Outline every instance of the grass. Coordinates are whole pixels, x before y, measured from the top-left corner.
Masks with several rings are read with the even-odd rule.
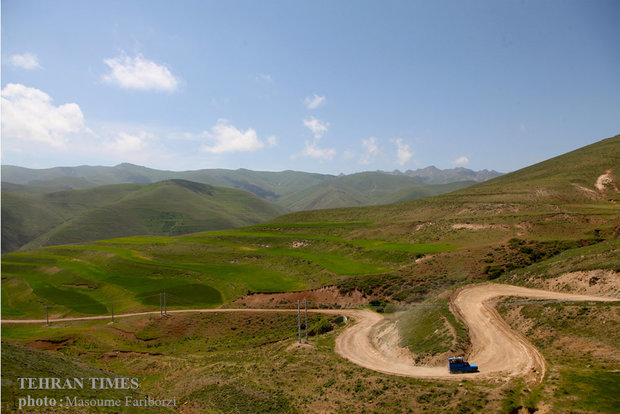
[[[3,252],[14,250],[23,246],[36,247],[98,240],[116,237],[144,235],[176,235],[201,231],[223,229],[255,224],[280,215],[288,210],[245,192],[228,188],[222,188],[181,180],[172,180],[149,184],[119,184],[86,189],[34,195],[3,193]]]
[[[435,298],[419,304],[399,317],[399,328],[402,339],[401,346],[407,347],[416,355],[418,360],[448,352],[462,351],[468,342],[466,327],[450,312],[448,300]]]
[[[620,396],[617,391],[620,380],[620,372],[610,372],[606,370],[592,370],[564,369],[560,371],[561,381],[558,388],[555,392],[555,397],[557,400],[556,406],[561,409],[590,411],[591,412],[612,413],[616,412],[620,406]]]
[[[257,406],[263,412],[395,412],[439,410],[457,412],[497,411],[497,403],[486,398],[493,385],[484,383],[465,383],[424,381],[382,374],[359,367],[340,357],[333,351],[335,339],[341,328],[309,338],[311,346],[301,348],[293,346],[296,341],[296,315],[283,313],[269,314],[236,313],[232,314],[176,314],[167,320],[156,317],[139,317],[123,319],[112,325],[102,321],[56,324],[46,327],[7,326],[4,334],[14,342],[25,343],[50,340],[58,342],[70,338],[58,352],[43,354],[51,356],[46,360],[55,363],[59,357],[99,369],[111,374],[140,378],[140,391],[157,398],[176,398],[185,409],[195,412],[257,412]],[[323,324],[324,316],[309,314],[311,326]],[[54,368],[43,365],[39,376],[54,376]],[[3,399],[10,395],[3,381]]]
[[[102,390],[93,390],[88,383],[88,378],[114,378],[119,376],[113,373],[61,354],[40,351],[9,342],[2,341],[2,412],[20,412],[25,409],[18,410],[19,399],[29,395],[33,398],[53,398],[60,403],[66,403],[66,398],[93,399],[121,399],[124,403],[126,395],[137,399],[145,396],[141,391],[108,389]],[[38,389],[26,390],[21,389],[18,378],[59,378],[63,379],[85,378],[84,389],[64,390],[47,389],[43,390]],[[135,409],[131,407],[124,407],[123,412],[135,413],[144,411],[144,409]],[[84,408],[69,408],[65,407],[62,412],[84,412]],[[164,409],[147,409],[148,412],[172,412]],[[30,407],[31,412],[34,407]]]
[[[615,413],[620,405],[620,399],[617,392],[617,385],[620,378],[617,356],[620,350],[617,339],[620,335],[620,306],[616,303],[535,303],[517,306],[511,305],[511,300],[505,300],[498,309],[502,315],[513,328],[519,330],[542,351],[549,365],[548,373],[542,384],[529,395],[513,395],[511,405],[516,406],[522,405],[533,407],[536,401],[545,401],[552,404],[554,409],[561,412],[582,412]],[[526,397],[534,401],[528,403]]]
[[[309,225],[290,225],[275,228],[264,225],[237,231],[219,231],[174,237],[140,236],[45,248],[3,255],[3,276],[7,282],[1,286],[5,299],[4,316],[41,317],[45,316],[45,306],[54,306],[55,315],[109,314],[113,305],[116,312],[151,310],[159,305],[159,293],[165,291],[170,294],[170,307],[214,307],[233,300],[249,292],[277,292],[294,291],[336,282],[341,283],[351,277],[365,279],[392,272],[424,253],[448,250],[447,245],[392,243],[379,241],[349,240],[329,233],[366,227],[369,223],[329,224],[320,222]],[[307,234],[310,228],[318,229],[318,235]]]

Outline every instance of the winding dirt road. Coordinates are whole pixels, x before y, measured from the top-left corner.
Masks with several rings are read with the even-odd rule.
[[[501,284],[487,283],[462,288],[457,291],[452,302],[453,312],[457,313],[468,327],[472,345],[472,353],[468,359],[480,367],[480,372],[475,374],[449,374],[447,367],[415,366],[408,352],[397,345],[398,335],[383,335],[379,332],[395,331],[393,326],[386,326],[386,320],[382,315],[368,310],[308,310],[313,313],[344,315],[354,318],[355,322],[341,333],[336,339],[335,352],[354,363],[372,370],[390,374],[412,377],[434,379],[448,379],[477,378],[525,376],[534,381],[540,381],[544,375],[546,368],[545,360],[539,351],[521,335],[513,331],[495,310],[496,299],[503,296],[510,296],[567,301],[618,301],[618,298],[580,295],[554,292]],[[189,310],[168,311],[169,314],[178,313],[253,312],[298,312],[292,309],[197,309]],[[50,322],[62,322],[111,319],[109,315],[89,317],[50,319]],[[45,323],[45,320],[10,320],[2,319],[2,324],[34,324]],[[141,312],[114,316],[115,318],[159,314],[159,312]],[[382,336],[392,340],[381,341]]]
[[[468,360],[479,366],[481,372],[473,374],[450,374],[447,367],[433,367],[413,365],[410,358],[394,345],[388,349],[378,346],[376,340],[378,331],[384,322],[382,316],[373,312],[358,311],[356,324],[343,332],[336,340],[336,353],[361,366],[384,373],[421,378],[452,379],[526,376],[535,381],[541,381],[547,368],[541,353],[521,335],[512,330],[495,309],[496,298],[510,296],[567,301],[618,301],[618,298],[580,295],[554,292],[501,284],[487,283],[485,284],[468,286],[457,291],[452,303],[453,311],[457,313],[468,327],[473,350]]]

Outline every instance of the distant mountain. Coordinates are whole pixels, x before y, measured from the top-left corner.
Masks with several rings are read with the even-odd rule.
[[[64,167],[57,167],[46,169],[31,169],[6,165],[2,166],[2,183],[19,184],[30,188],[21,188],[19,192],[53,192],[62,189],[77,189],[92,188],[103,185],[130,183],[153,183],[165,180],[180,179],[211,185],[245,190],[269,201],[274,201],[281,197],[318,183],[333,176],[329,175],[290,171],[274,172],[253,171],[244,169],[231,170],[223,169],[209,169],[179,172],[158,170],[126,163],[112,167],[92,166]]]
[[[449,185],[426,185],[411,177],[390,175],[380,172],[365,172],[334,177],[298,192],[282,198],[277,203],[295,211],[358,206],[365,206],[383,204],[417,199],[452,191],[474,184],[474,182],[467,182],[453,183]]]
[[[13,251],[25,245],[32,247],[63,244],[135,235],[176,235],[209,230],[225,229],[259,223],[287,212],[284,208],[271,203],[245,191],[211,186],[184,180],[169,180],[151,184],[120,184],[104,186],[83,190],[64,191],[45,194],[19,194],[2,191],[2,252]]]
[[[91,166],[59,167],[38,170],[6,165],[2,166],[3,191],[25,194],[41,194],[59,191],[86,189],[104,185],[128,183],[151,183],[172,179],[181,179],[216,186],[240,189],[250,192],[262,198],[293,210],[301,210],[382,204],[386,202],[411,200],[462,188],[468,184],[428,188],[424,186],[460,182],[479,182],[499,174],[485,170],[477,172],[463,168],[440,170],[434,167],[403,173],[368,172],[338,176],[291,171],[274,172],[254,171],[243,169],[234,170],[220,169],[209,169],[179,172],[158,170],[125,163],[112,167]]]
[[[446,184],[456,182],[466,181],[483,182],[503,175],[504,174],[493,170],[490,171],[485,169],[480,171],[473,171],[473,170],[461,167],[441,170],[433,166],[414,170],[408,170],[403,173],[397,170],[392,173],[396,175],[404,175],[415,178],[426,184]]]

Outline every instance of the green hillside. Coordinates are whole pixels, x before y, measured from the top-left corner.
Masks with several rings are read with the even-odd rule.
[[[2,215],[2,249],[6,252],[24,246],[28,248],[40,246],[71,243],[134,235],[176,235],[201,231],[231,228],[262,222],[283,213],[284,209],[243,191],[214,187],[182,180],[172,180],[149,184],[123,184],[97,187],[92,189],[68,191],[35,195],[3,192]]]
[[[595,245],[599,254],[615,249],[613,241],[620,235],[620,209],[614,184],[619,181],[611,173],[609,185],[599,190],[594,185],[600,175],[619,164],[620,137],[615,137],[500,178],[450,194],[385,206],[308,211],[281,216],[267,223],[234,230],[186,235],[172,238],[138,237],[24,251],[3,256],[3,295],[8,298],[2,310],[8,314],[30,316],[42,314],[41,302],[61,307],[63,313],[102,313],[114,298],[125,298],[127,309],[149,309],[159,289],[171,289],[181,300],[177,306],[208,305],[230,302],[250,291],[287,291],[335,284],[344,292],[356,289],[389,301],[418,302],[446,289],[465,282],[511,276],[524,269],[565,254],[570,258]],[[90,236],[95,222],[110,234],[119,231],[159,234],[194,231],[197,224],[209,226],[214,213],[224,208],[202,204],[213,195],[228,191],[231,198],[242,197],[238,191],[218,189],[190,182],[171,181],[152,185],[137,184],[107,187],[118,199],[111,210],[101,207],[91,209],[46,235],[47,243]],[[75,205],[86,206],[98,199],[87,191],[69,192],[83,196]],[[164,215],[152,209],[163,201],[171,203]],[[601,196],[583,197],[584,190],[574,187],[573,181]],[[217,222],[241,225],[241,219],[217,218]],[[244,204],[238,214],[255,212],[257,208]],[[620,269],[617,255],[605,268]],[[182,217],[170,213],[186,206]],[[63,200],[66,194],[56,193],[53,197]],[[258,206],[264,201],[253,197]],[[114,210],[125,212],[115,216]]]

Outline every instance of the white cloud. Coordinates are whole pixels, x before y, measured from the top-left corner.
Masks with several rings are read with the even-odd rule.
[[[245,131],[241,131],[234,126],[229,124],[226,119],[220,119],[216,125],[211,128],[211,132],[207,131],[203,132],[203,136],[211,141],[215,141],[215,145],[203,145],[200,149],[204,152],[216,154],[224,153],[228,152],[255,151],[264,147],[264,143],[258,139],[255,129],[249,128]]]
[[[292,155],[291,158],[293,160],[299,157],[306,157],[318,159],[323,160],[330,160],[334,157],[336,153],[336,149],[321,148],[317,147],[317,143],[315,140],[314,142],[306,141],[305,146],[301,153]]]
[[[402,138],[398,138],[389,140],[397,145],[397,163],[402,166],[408,162],[414,154],[411,150],[408,144],[404,144]]]
[[[25,141],[44,143],[54,147],[65,147],[70,134],[85,130],[84,118],[80,108],[76,103],[68,103],[58,106],[53,106],[51,97],[41,90],[18,84],[8,84],[1,92],[1,97],[2,114],[1,127],[3,138],[14,138]]]
[[[349,150],[345,150],[342,155],[342,157],[346,160],[353,159],[356,155],[354,151]]]
[[[261,74],[263,73],[256,75],[256,80],[260,80],[268,82],[272,82],[273,80],[271,76],[272,75],[266,74]]]
[[[313,134],[316,139],[320,139],[328,129],[329,123],[319,120],[313,117],[303,120],[303,124],[309,129],[313,132]]]
[[[10,56],[9,60],[12,65],[19,68],[28,70],[41,69],[41,66],[36,55],[31,53],[25,53],[23,54],[15,54]]]
[[[379,149],[377,143],[377,139],[374,137],[370,137],[370,138],[362,140],[362,146],[366,152],[360,157],[359,163],[365,165],[370,164],[373,158],[379,154]]]
[[[179,81],[170,71],[167,67],[148,60],[142,57],[142,55],[138,55],[134,58],[127,56],[122,56],[115,58],[104,59],[105,64],[109,66],[112,71],[103,77],[103,81],[128,89],[163,91],[174,92],[178,87]]]
[[[109,150],[122,153],[133,152],[143,150],[147,145],[146,141],[154,136],[144,131],[142,131],[137,134],[131,134],[124,132],[119,132],[117,136],[114,140],[105,142],[104,147]]]
[[[326,102],[326,97],[324,96],[320,96],[316,94],[312,96],[306,97],[304,101],[305,104],[308,109],[315,109],[320,106],[324,105]]]
[[[270,147],[273,147],[277,145],[277,137],[275,136],[271,136],[267,138],[267,141]]]
[[[464,165],[468,164],[469,160],[468,157],[464,156],[462,156],[453,161],[454,166],[455,165]]]

